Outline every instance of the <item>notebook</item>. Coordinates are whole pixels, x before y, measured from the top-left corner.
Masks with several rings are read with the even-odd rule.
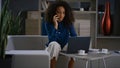
[[[85,54],[86,53],[89,51],[90,41],[90,37],[83,37],[80,36],[76,37],[70,37],[68,41],[68,47],[66,53],[72,54],[73,53],[78,53],[78,50],[85,50]]]

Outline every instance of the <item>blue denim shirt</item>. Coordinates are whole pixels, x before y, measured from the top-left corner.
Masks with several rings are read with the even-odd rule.
[[[73,25],[70,25],[69,28],[66,28],[63,24],[63,22],[59,22],[58,25],[58,29],[57,30],[55,29],[53,24],[49,23],[46,23],[46,29],[48,36],[49,41],[48,44],[53,41],[54,41],[58,42],[61,46],[62,49],[68,42],[69,36],[73,37],[78,35],[76,33],[76,32]]]

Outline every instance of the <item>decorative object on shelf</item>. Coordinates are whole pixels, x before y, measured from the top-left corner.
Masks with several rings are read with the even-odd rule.
[[[105,11],[103,16],[101,25],[102,29],[103,36],[104,35],[110,35],[111,33],[111,28],[112,24],[111,26],[111,20],[110,7],[110,1],[108,0],[106,0],[105,7]]]

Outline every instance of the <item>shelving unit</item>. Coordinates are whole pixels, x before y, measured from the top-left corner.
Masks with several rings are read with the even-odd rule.
[[[97,30],[96,31],[95,42],[97,43],[95,43],[97,47],[95,48],[106,48],[110,50],[120,50],[120,34],[118,35],[115,34],[116,28],[117,30],[120,28],[115,26],[119,21],[119,20],[115,18],[120,17],[119,15],[118,17],[119,13],[116,13],[119,11],[120,11],[120,10],[118,10],[120,8],[116,7],[118,6],[119,3],[120,5],[120,0],[118,3],[117,0],[109,0],[110,2],[110,6],[111,8],[110,9],[112,18],[111,16],[112,23],[112,27],[113,25],[111,35],[108,35],[106,36],[101,33],[101,27],[100,29],[101,25],[100,27],[102,15],[104,14],[104,11],[105,7],[104,9],[105,3],[106,0],[98,0],[98,7],[102,6],[100,7],[102,8],[100,12],[100,10],[98,10],[97,18],[96,27]],[[115,5],[117,2],[117,6],[115,6]],[[120,24],[118,25],[119,27]],[[119,31],[117,31],[118,32],[119,34]]]
[[[96,41],[95,43],[96,39],[96,31],[95,33],[96,29],[97,15],[97,0],[64,0],[68,2],[68,3],[72,3],[73,5],[73,9],[76,9],[72,12],[74,12],[75,18],[77,21],[74,23],[77,23],[78,28],[76,28],[80,30],[78,34],[78,35],[83,36],[91,36],[91,46],[89,46],[93,48],[94,47],[95,49],[96,45]],[[73,3],[71,2],[75,2],[74,3],[76,2],[80,4],[76,7],[78,8],[75,8]],[[88,5],[90,6],[87,6],[87,10],[82,11],[79,9],[84,8],[85,9],[87,4]],[[83,8],[82,4],[85,3],[86,4]]]
[[[113,9],[116,8],[115,6],[115,3],[117,3],[117,4],[116,6],[118,6],[119,3],[120,5],[120,0],[119,2],[115,2],[116,1],[118,0],[109,0],[112,2],[111,6],[112,4],[111,8],[112,12],[111,10],[112,18],[113,21],[114,19],[114,24],[113,26],[115,27],[113,30],[112,35],[108,36],[105,36],[99,32],[100,26],[101,25],[97,23],[100,23],[100,19],[98,19],[99,15],[97,14],[104,14],[104,10],[100,11],[99,10],[98,5],[99,7],[101,3],[102,4],[104,5],[102,6],[103,8],[106,0],[69,0],[69,3],[70,2],[89,2],[90,4],[90,9],[91,9],[90,11],[86,11],[74,10],[74,12],[76,19],[79,19],[80,24],[81,22],[81,20],[90,20],[90,34],[92,42],[91,47],[93,48],[97,48],[101,49],[102,48],[106,48],[112,50],[120,50],[120,32],[119,32],[120,30],[118,30],[120,27],[117,28],[116,25],[115,23],[117,23],[117,21],[115,19],[116,17],[120,17],[120,16],[117,16],[120,15],[120,13],[118,11],[120,11],[120,10],[118,10],[117,11],[118,7],[117,8],[117,9]],[[119,13],[114,14],[116,13],[114,12],[118,12]],[[83,30],[80,28],[79,26],[80,30]],[[81,32],[78,33],[81,34]],[[117,33],[116,35],[115,32],[116,32]],[[117,32],[116,31],[116,28],[117,30]],[[67,1],[68,1],[68,0],[65,0]],[[115,14],[119,14],[117,15]],[[118,25],[120,25],[119,23]]]

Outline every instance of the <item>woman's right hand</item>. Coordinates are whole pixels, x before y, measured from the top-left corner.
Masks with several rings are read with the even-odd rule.
[[[53,19],[55,29],[58,29],[58,22],[59,18],[56,14],[55,16],[54,14]]]

